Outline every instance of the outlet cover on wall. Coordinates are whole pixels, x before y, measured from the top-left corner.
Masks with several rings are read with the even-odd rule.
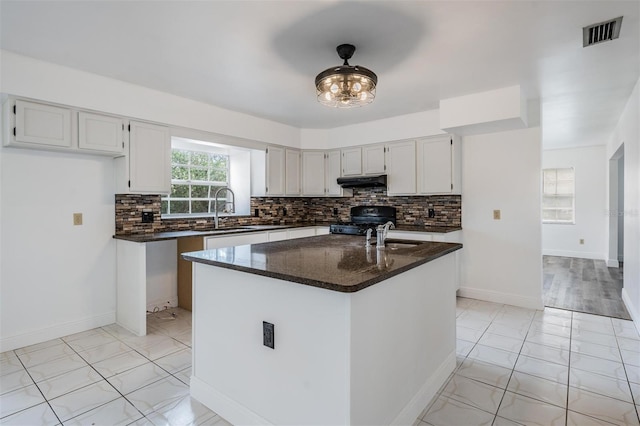
[[[83,214],[81,213],[74,213],[73,216],[73,224],[74,226],[78,226],[83,224]]]
[[[493,210],[493,219],[496,220],[501,220],[501,210],[497,209],[499,210]]]
[[[584,245],[584,241],[586,241],[584,239],[580,239],[579,242],[580,245]]]

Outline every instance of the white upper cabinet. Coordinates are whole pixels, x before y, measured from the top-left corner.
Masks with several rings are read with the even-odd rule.
[[[302,151],[302,194],[310,196],[321,196],[325,195],[326,188],[325,177],[325,159],[326,155],[324,151]],[[339,151],[338,153],[338,162],[339,160]]]
[[[15,125],[13,130],[14,140],[10,137],[4,144],[12,144],[18,146],[24,146],[58,148],[72,148],[71,117],[71,109],[20,100],[15,100]]]
[[[443,194],[460,193],[460,157],[459,142],[449,136],[424,139],[417,141],[417,163],[418,193],[423,194]]]
[[[342,176],[362,175],[362,148],[358,147],[356,148],[342,149]]]
[[[268,146],[266,153],[266,195],[274,196],[277,195],[284,195],[285,191],[285,151],[283,148],[274,146]]]
[[[129,137],[129,192],[153,194],[169,194],[171,187],[171,147],[170,132],[168,127],[147,123],[131,121]]]
[[[301,155],[299,150],[291,149],[286,148],[285,151],[285,195],[300,195],[301,191],[301,184],[300,186],[301,176],[300,157]]]
[[[78,112],[78,145],[80,149],[93,151],[97,151],[101,153],[122,154],[124,150],[124,121],[122,118],[84,112]]]
[[[325,181],[326,195],[333,196],[341,196],[345,194],[341,186],[337,184],[337,178],[341,177],[341,152],[338,150],[335,150],[326,152],[325,173]]]
[[[362,158],[363,174],[367,175],[370,174],[384,174],[386,170],[385,165],[385,145],[372,145],[362,147]]]
[[[399,195],[416,194],[417,189],[416,180],[416,145],[415,141],[409,141],[389,144],[386,149],[386,155],[387,191],[388,195]]]

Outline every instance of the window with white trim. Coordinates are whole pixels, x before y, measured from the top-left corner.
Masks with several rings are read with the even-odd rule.
[[[218,188],[229,187],[229,177],[230,159],[229,155],[222,153],[186,149],[173,147],[172,152],[172,170],[171,193],[161,199],[161,215],[204,215],[214,213],[217,207],[218,212],[223,212],[228,204],[227,199],[230,195],[225,191],[220,193],[218,205],[215,205],[214,196]]]
[[[551,168],[547,169],[543,169],[542,219],[543,223],[552,224],[575,224],[575,173],[574,168]]]

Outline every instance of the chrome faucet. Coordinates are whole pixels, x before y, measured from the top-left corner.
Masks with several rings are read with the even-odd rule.
[[[366,248],[370,248],[371,246],[371,237],[373,229],[372,228],[368,228],[366,232],[366,242],[365,246]]]
[[[392,221],[389,221],[383,225],[379,225],[377,228],[377,239],[376,248],[379,250],[385,250],[385,242],[389,228],[393,229],[396,227]]]
[[[214,201],[215,205],[214,208],[215,212],[214,225],[215,229],[219,229],[218,208],[218,196],[221,191],[225,190],[231,193],[232,197],[231,202],[226,201],[222,212],[235,213],[235,194],[230,188],[226,187],[221,187],[215,192],[214,197]],[[231,209],[227,211],[227,205],[231,203]]]

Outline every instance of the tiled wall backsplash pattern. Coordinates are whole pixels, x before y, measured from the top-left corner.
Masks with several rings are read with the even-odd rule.
[[[380,188],[354,189],[354,197],[311,198],[303,197],[251,197],[251,216],[220,217],[220,227],[225,228],[244,225],[312,223],[333,223],[339,221],[348,222],[350,213],[350,207],[361,205],[390,205],[398,208],[397,223],[403,225],[417,225],[461,227],[461,195],[413,196],[387,196],[386,191]],[[115,234],[121,235],[191,230],[209,230],[214,228],[214,217],[175,219],[161,219],[160,214],[161,203],[159,195],[144,195],[116,194],[115,199],[116,213]],[[154,221],[150,223],[142,223],[142,211],[150,211],[154,213]],[[428,218],[428,208],[435,209],[435,218]],[[338,212],[337,218],[333,213],[335,208]],[[253,216],[257,208],[258,217]]]

